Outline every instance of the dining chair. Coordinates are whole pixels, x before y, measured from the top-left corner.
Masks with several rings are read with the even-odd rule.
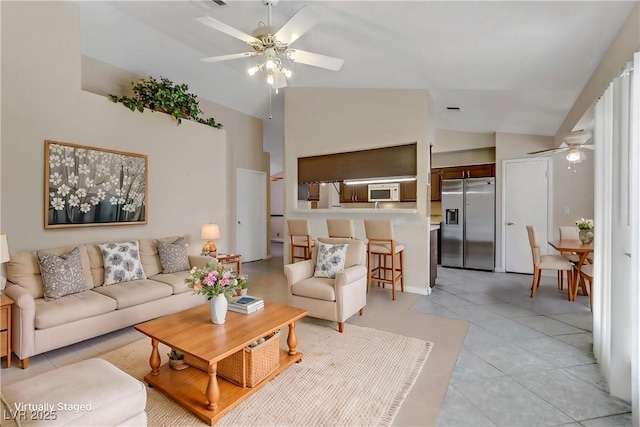
[[[559,232],[560,240],[567,240],[565,239],[577,240],[579,239],[578,234],[578,229],[574,226],[559,226]],[[564,257],[569,261],[575,264],[579,262],[580,256],[574,253],[570,252],[561,252],[560,254]],[[558,273],[558,287],[561,291],[563,288],[563,271],[559,270]]]
[[[593,298],[592,294],[593,290],[593,264],[583,264],[579,272],[581,280],[582,280],[588,284],[588,292],[590,303],[590,308],[593,312]],[[574,292],[573,297],[575,301],[577,294],[577,290],[578,286],[576,286]]]
[[[312,249],[315,244],[311,236],[309,222],[307,219],[297,220],[289,219],[287,222],[290,240],[290,262],[293,263],[297,260],[304,260],[311,259]],[[302,249],[302,255],[296,255],[296,249]]]
[[[354,224],[352,219],[327,219],[328,236],[332,238],[346,238],[355,239],[355,231]]]
[[[367,290],[369,290],[372,280],[384,286],[389,283],[392,287],[392,300],[396,300],[396,284],[399,280],[401,292],[404,292],[403,259],[404,244],[399,243],[394,239],[393,228],[393,222],[388,220],[364,220],[365,232],[368,241],[367,246],[368,255],[367,260],[368,271]],[[390,265],[386,262],[390,258]]]
[[[527,225],[527,230],[532,253],[534,272],[533,280],[531,290],[531,298],[535,297],[535,293],[540,285],[541,274],[542,270],[549,270],[566,271],[569,285],[568,288],[568,297],[571,302],[572,294],[572,284],[574,265],[561,255],[540,255],[540,247],[535,226]]]

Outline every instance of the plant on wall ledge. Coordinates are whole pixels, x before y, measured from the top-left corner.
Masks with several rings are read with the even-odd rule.
[[[131,97],[126,96],[120,97],[116,95],[108,95],[108,98],[115,103],[120,102],[132,111],[136,110],[143,112],[145,108],[166,113],[172,115],[177,121],[179,125],[183,119],[192,120],[218,129],[222,129],[222,124],[216,122],[214,118],[210,118],[206,119],[198,116],[203,112],[199,107],[197,96],[188,92],[188,85],[184,84],[175,84],[169,79],[162,77],[158,80],[150,76],[148,79],[142,79],[135,82],[131,82],[133,91],[135,95]]]

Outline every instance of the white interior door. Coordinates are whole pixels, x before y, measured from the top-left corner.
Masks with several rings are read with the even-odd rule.
[[[548,182],[549,160],[545,158],[540,159],[525,159],[504,161],[503,168],[503,198],[504,216],[503,232],[504,240],[503,245],[505,258],[504,263],[506,272],[526,273],[533,274],[532,256],[526,226],[535,225],[540,245],[540,253],[545,255],[547,251]]]
[[[242,257],[243,262],[255,261],[266,258],[266,245],[267,237],[266,226],[267,222],[266,193],[267,178],[265,172],[238,168],[236,176],[236,215],[237,219],[236,228],[236,245],[237,251]]]

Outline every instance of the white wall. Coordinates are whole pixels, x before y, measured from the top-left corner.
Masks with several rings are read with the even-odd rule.
[[[229,208],[228,215],[230,219],[228,226],[221,230],[221,238],[228,239],[229,245],[224,251],[234,252],[238,250],[235,245],[236,225],[236,188],[235,176],[237,168],[269,172],[269,154],[263,151],[262,120],[230,109],[205,99],[199,98],[199,107],[203,110],[202,117],[214,117],[218,123],[222,123],[226,136],[228,150],[226,157],[221,157],[219,153],[210,159],[209,169],[216,168],[223,163],[230,166],[226,168],[227,174],[223,180],[215,183],[228,187],[227,200]],[[132,95],[131,82],[147,76],[141,76],[83,55],[81,65],[82,70],[81,79],[82,90],[105,96],[109,94],[126,95]],[[267,253],[271,252],[270,247],[267,240]],[[268,223],[267,230],[271,227]]]
[[[306,213],[296,209],[297,195],[297,161],[298,157],[383,147],[417,142],[417,165],[418,169],[417,192],[417,213],[405,214],[395,222],[395,238],[405,244],[405,285],[414,292],[427,293],[429,278],[429,223],[427,213],[427,176],[429,172],[429,137],[433,138],[434,132],[430,112],[432,101],[428,92],[424,90],[317,89],[288,87],[285,94],[285,137],[284,154],[285,176],[285,217],[310,217],[319,224],[311,229],[315,237],[326,235],[326,226],[318,213]],[[372,209],[371,218],[376,217]]]
[[[491,133],[481,133],[457,131],[440,129],[435,129],[435,143],[433,149],[433,153],[442,153],[451,151],[472,150],[491,147],[495,147],[495,134]]]
[[[3,184],[1,202],[2,229],[8,233],[11,251],[133,238],[143,238],[182,234],[191,240],[190,253],[198,253],[201,246],[200,226],[208,222],[218,222],[223,230],[232,230],[232,193],[228,182],[236,168],[225,159],[236,159],[237,146],[231,147],[227,139],[227,132],[189,121],[177,127],[174,118],[160,113],[134,113],[102,96],[81,90],[81,62],[78,5],[71,2],[2,2],[2,75],[1,180]],[[140,225],[44,230],[44,139],[146,154],[149,160],[148,224]],[[223,252],[232,250],[235,236],[223,232],[223,236],[216,243]],[[268,158],[261,151],[255,156],[251,148],[244,148],[249,158],[260,158],[268,171]],[[215,115],[217,120],[235,120],[230,109],[228,119],[219,114]],[[246,141],[243,147],[252,147]]]

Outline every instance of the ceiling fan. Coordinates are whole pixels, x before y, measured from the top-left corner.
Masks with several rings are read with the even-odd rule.
[[[550,155],[562,152],[567,152],[567,160],[572,163],[580,163],[585,157],[583,149],[595,150],[595,146],[592,142],[588,143],[591,139],[592,135],[591,131],[587,130],[582,130],[578,131],[575,131],[565,137],[558,148],[537,151],[526,153],[535,156],[550,156]]]
[[[291,70],[285,66],[286,61],[291,61],[335,71],[339,70],[344,62],[344,60],[301,50],[289,48],[294,42],[318,23],[318,19],[308,7],[303,6],[279,29],[271,26],[271,8],[278,3],[278,0],[263,0],[263,4],[268,7],[268,20],[266,25],[262,22],[250,35],[213,18],[209,16],[194,18],[199,22],[248,43],[253,50],[248,52],[203,58],[202,61],[210,63],[249,57],[261,57],[261,63],[250,67],[247,72],[252,75],[259,71],[264,71],[267,75],[267,82],[275,89],[286,87],[287,83],[286,79],[292,76]]]

